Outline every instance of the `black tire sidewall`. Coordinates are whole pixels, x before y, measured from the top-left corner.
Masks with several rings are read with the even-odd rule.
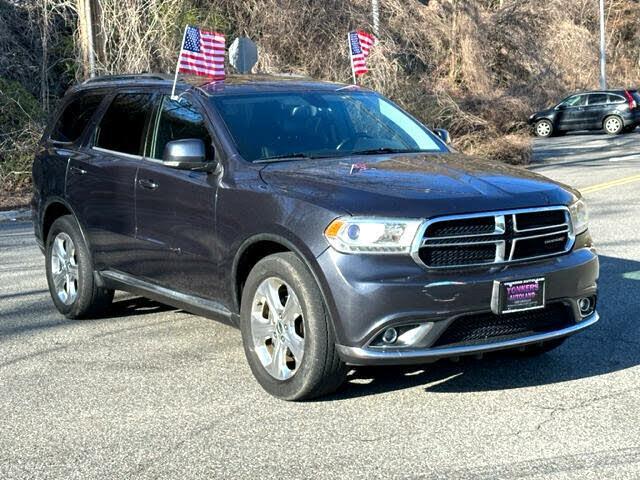
[[[68,318],[82,318],[91,307],[94,296],[94,290],[93,265],[90,254],[76,220],[72,216],[68,215],[59,218],[52,224],[47,237],[45,250],[46,272],[49,289],[52,299],[57,310]],[[66,233],[70,237],[74,244],[76,252],[76,260],[78,268],[78,282],[77,297],[75,301],[68,305],[62,302],[55,291],[52,275],[51,262],[53,242],[57,235],[62,232]]]
[[[267,392],[279,398],[287,400],[297,400],[305,398],[322,383],[325,367],[325,361],[328,349],[335,346],[321,293],[315,280],[304,264],[294,253],[283,253],[269,256],[259,262],[250,273],[243,290],[240,323],[245,353],[251,369],[256,379]],[[303,359],[299,368],[291,378],[281,381],[271,376],[262,365],[255,351],[251,330],[251,311],[254,294],[260,284],[269,277],[278,277],[287,283],[295,292],[302,307],[305,336],[305,347]]]

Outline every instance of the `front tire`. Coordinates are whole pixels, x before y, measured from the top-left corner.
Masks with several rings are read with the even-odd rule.
[[[610,135],[617,135],[621,133],[624,127],[622,120],[620,117],[613,115],[605,118],[603,122],[603,127],[606,133]]]
[[[548,119],[543,119],[536,122],[534,129],[535,135],[542,138],[546,138],[550,137],[553,133],[553,124]]]
[[[294,253],[279,253],[267,257],[257,263],[247,278],[242,294],[240,322],[245,354],[253,374],[262,387],[273,396],[286,400],[304,400],[330,393],[335,390],[343,383],[346,373],[346,367],[337,354],[335,335],[319,287],[304,263]]]
[[[99,287],[95,280],[92,259],[77,222],[71,215],[66,215],[55,220],[50,229],[47,237],[45,253],[47,279],[50,293],[54,304],[58,311],[70,319],[77,319],[88,318],[100,314],[106,310],[112,302],[114,291]]]

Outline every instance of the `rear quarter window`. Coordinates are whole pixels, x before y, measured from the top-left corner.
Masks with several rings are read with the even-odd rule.
[[[104,96],[101,94],[85,94],[71,100],[66,106],[58,118],[50,136],[51,140],[66,143],[75,143],[81,136],[93,115],[101,103]]]
[[[607,102],[608,95],[606,94],[590,94],[589,97],[588,105],[599,105],[606,104]]]
[[[122,93],[115,96],[98,125],[95,134],[94,146],[111,151],[134,155],[142,155],[146,122],[152,108],[152,94]]]

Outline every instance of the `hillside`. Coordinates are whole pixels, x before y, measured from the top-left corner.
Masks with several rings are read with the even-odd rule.
[[[589,0],[533,2],[522,0],[381,0],[381,38],[371,57],[372,72],[362,83],[392,97],[431,126],[449,128],[457,148],[468,153],[489,155],[508,162],[527,163],[530,145],[525,122],[530,113],[573,90],[598,87],[598,30],[597,1]],[[318,78],[349,82],[350,72],[345,35],[352,28],[372,29],[369,0],[243,0],[131,0],[98,0],[96,43],[99,69],[102,73],[155,71],[172,72],[184,23],[192,23],[224,31],[230,40],[242,34],[252,37],[261,48],[257,72],[295,72]],[[4,193],[27,186],[29,163],[41,126],[67,87],[83,77],[75,3],[68,0],[45,0],[38,2],[0,0],[0,176]],[[640,5],[635,0],[607,0],[608,75],[611,85],[635,86],[640,68],[640,38],[636,26]]]

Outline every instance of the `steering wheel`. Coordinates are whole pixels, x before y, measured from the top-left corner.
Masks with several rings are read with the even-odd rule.
[[[354,136],[346,138],[339,143],[336,147],[335,150],[340,151],[344,149],[346,145],[353,147],[358,139],[369,139],[374,138],[364,133],[358,133],[354,135]]]

